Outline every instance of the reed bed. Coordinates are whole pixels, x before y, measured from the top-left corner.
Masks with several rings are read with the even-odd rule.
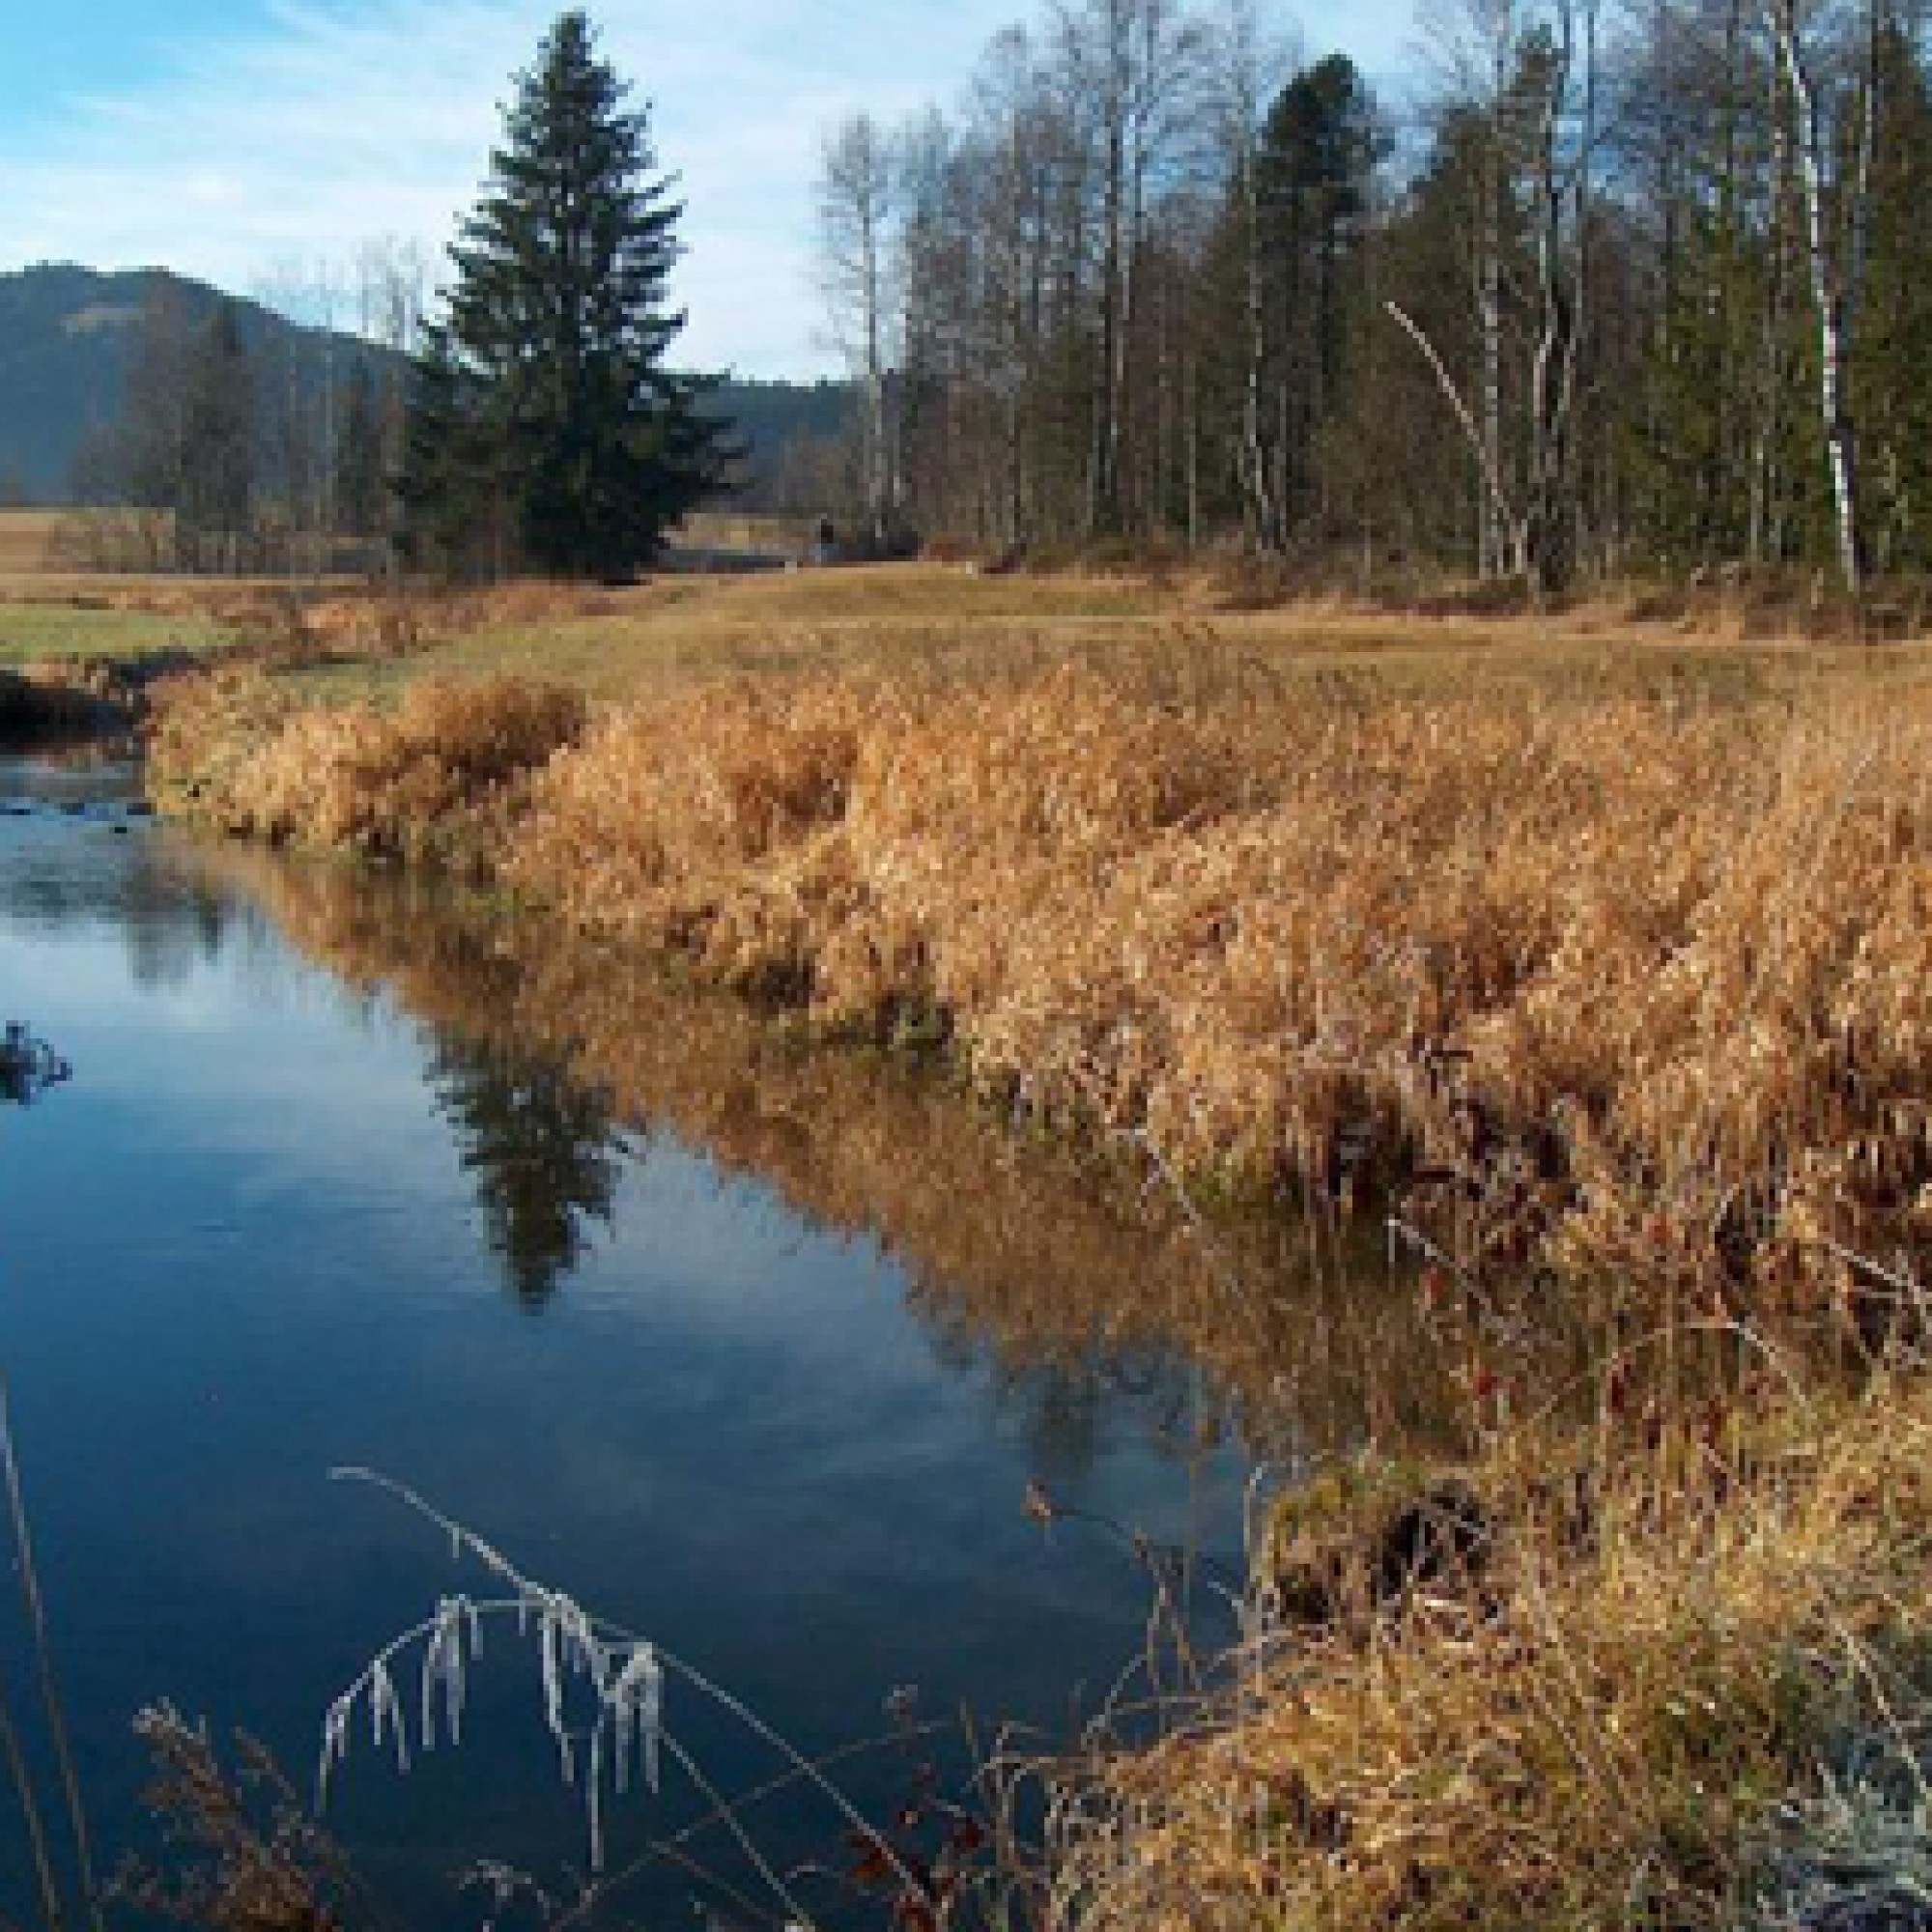
[[[1929,711],[1838,696],[1797,718],[1771,706],[1686,711],[1662,703],[1304,703],[1262,716],[1181,712],[1073,670],[1005,690],[924,695],[846,680],[675,696],[620,709],[542,771],[502,868],[586,931],[674,951],[718,982],[797,1001],[828,1029],[888,1038],[912,1018],[946,1030],[981,1089],[1049,1119],[1084,1118],[1141,1137],[1175,1167],[1242,1187],[1329,1195],[1365,1176],[1399,1184],[1432,1173],[1450,1201],[1442,1237],[1467,1268],[1545,1266],[1610,1295],[1635,1281],[1803,1299],[1845,1279],[1844,1250],[1911,1268],[1923,1244],[1927,1167]]]
[[[393,710],[303,705],[257,666],[206,672],[158,703],[150,730],[151,756],[164,795],[231,834],[336,850],[370,859],[480,867],[503,842],[530,775],[583,728],[583,704],[575,694],[509,679],[480,687],[420,686]]]
[[[160,779],[226,830],[385,857],[463,856],[589,935],[674,956],[699,979],[794,1006],[825,1032],[880,1040],[945,1038],[980,1091],[1037,1119],[1133,1135],[1175,1171],[1268,1197],[1404,1189],[1427,1237],[1476,1277],[1560,1276],[1568,1294],[1725,1296],[1799,1310],[1917,1267],[1932,1236],[1932,701],[1826,685],[1803,705],[1485,692],[1462,700],[1381,699],[1359,684],[1300,690],[1271,706],[1179,698],[1130,669],[1067,668],[966,686],[874,676],[744,680],[650,695],[585,721],[576,696],[520,681],[412,688],[397,708],[302,706],[259,673],[225,673],[164,704],[154,750]]]
[[[1410,1287],[1465,1398],[1455,1479],[1479,1503],[1480,1569],[1338,1596],[1313,1624],[1260,1627],[1228,1690],[1151,1753],[1100,1754],[1061,1779],[1050,1918],[1082,1925],[1779,1924],[1752,1890],[1781,1861],[1787,1808],[1825,1792],[1835,1738],[1889,1739],[1919,1777],[1932,1401],[1918,1362],[1932,1216],[1932,704],[1914,678],[1476,677],[1422,700],[1365,670],[1250,681],[1183,653],[1128,647],[1073,661],[673,681],[580,720],[526,687],[411,693],[400,709],[300,710],[267,684],[186,691],[168,706],[156,750],[160,774],[232,830],[411,857],[456,850],[542,909],[562,936],[539,999],[570,1012],[562,987],[588,950],[670,960],[696,981],[753,994],[826,1035],[888,1045],[940,1043],[998,1115],[1118,1139],[1179,1188],[1378,1211],[1421,1264]],[[608,1000],[592,1065],[677,1087],[624,1032],[640,1009]],[[1380,1544],[1378,1476],[1321,1532],[1344,1565]],[[811,1090],[788,1129],[815,1151],[829,1103]],[[1594,1366],[1569,1386],[1546,1339],[1568,1333]],[[776,1122],[744,1141],[770,1160]]]

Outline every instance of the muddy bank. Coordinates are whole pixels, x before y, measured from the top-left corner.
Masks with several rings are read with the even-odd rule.
[[[137,684],[114,667],[77,664],[30,668],[22,672],[0,668],[0,752],[74,744],[128,735],[136,724]]]

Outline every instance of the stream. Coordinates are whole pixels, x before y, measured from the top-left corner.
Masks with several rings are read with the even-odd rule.
[[[440,1532],[384,1492],[329,1478],[354,1464],[410,1486],[544,1583],[701,1670],[809,1757],[858,1746],[835,1776],[869,1818],[972,1797],[970,1745],[1063,1748],[1101,1711],[1140,1700],[1153,1579],[1129,1539],[1149,1538],[1206,1649],[1234,1634],[1215,1578],[1239,1571],[1248,1473],[1264,1452],[1281,1468],[1384,1431],[1427,1432],[1432,1397],[1392,1297],[1284,1288],[1307,1258],[1280,1229],[1230,1261],[1135,1183],[1025,1140],[932,1077],[878,1057],[797,1048],[756,1016],[533,930],[511,932],[430,888],[213,845],[132,811],[132,771],[0,762],[0,1019],[28,1025],[72,1074],[0,1110],[0,1347],[60,1682],[101,1863],[156,1844],[131,1717],[151,1699],[262,1740],[306,1795],[329,1701],[441,1595],[491,1588]],[[502,1624],[468,1671],[465,1737],[399,1769],[358,1718],[327,1821],[407,1924],[478,1926],[491,1901],[454,1881],[478,1860],[507,1862],[565,1895],[588,1858],[583,1793],[560,1781],[532,1639]],[[893,1900],[853,1884],[849,1824],[796,1780],[743,1815],[756,1848],[823,1925],[886,1923]],[[786,1916],[729,1834],[713,1828],[614,1889],[606,1923],[753,1925]],[[672,1675],[662,1721],[716,1793],[742,1794],[786,1770],[772,1746]],[[606,1795],[606,1865],[614,1871],[708,1811],[704,1791],[673,1762],[657,1794]],[[0,1663],[43,1791],[54,1790],[25,1619],[11,1588],[0,1605]],[[32,1913],[17,1806],[0,1790],[0,1916]],[[396,1673],[413,1731],[415,1652]]]

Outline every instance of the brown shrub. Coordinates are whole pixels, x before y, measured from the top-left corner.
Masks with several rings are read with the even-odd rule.
[[[559,905],[577,927],[683,953],[706,979],[802,1005],[828,1028],[887,1039],[906,1027],[950,1035],[989,1093],[1145,1136],[1171,1161],[1245,1185],[1320,1192],[1435,1176],[1407,1211],[1479,1273],[1549,1266],[1614,1295],[1631,1280],[1808,1306],[1870,1280],[1845,1254],[1932,1259],[1931,995],[1932,720],[1921,701],[1824,689],[1797,718],[1775,702],[1549,696],[1497,690],[1424,704],[1315,683],[1260,703],[1186,702],[1122,664],[975,685],[855,675],[673,688],[608,714],[580,744],[576,700],[521,684],[414,692],[392,716],[360,709],[276,714],[264,686],[239,677],[166,714],[156,761],[202,774],[201,810],[237,829],[388,856],[490,856],[521,889]]]
[[[393,713],[364,705],[302,708],[258,669],[223,670],[177,683],[162,698],[151,735],[150,757],[161,788],[184,795],[199,813],[233,833],[350,851],[369,857],[486,865],[531,772],[580,734],[583,724],[583,702],[576,694],[510,678],[471,687],[426,684],[412,688]]]

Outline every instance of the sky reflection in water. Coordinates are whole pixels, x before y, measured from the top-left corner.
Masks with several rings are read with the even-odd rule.
[[[369,1463],[414,1485],[546,1579],[701,1664],[808,1750],[876,1732],[887,1693],[916,1684],[927,1711],[1020,1716],[1063,1735],[1073,1696],[1092,1706],[1141,1639],[1146,1589],[1104,1537],[1032,1525],[1020,1506],[1028,1478],[1155,1535],[1235,1552],[1242,1473],[1233,1454],[1197,1447],[1198,1377],[1142,1347],[1027,1368],[908,1302],[908,1276],[875,1240],[813,1228],[767,1187],[657,1128],[640,1135],[544,1053],[430,1027],[298,956],[247,896],[172,857],[171,834],[45,810],[0,821],[0,1018],[23,1021],[73,1065],[74,1081],[31,1110],[0,1109],[0,1332],[64,1679],[102,1838],[128,1840],[141,1767],[125,1726],[147,1697],[255,1730],[305,1776],[323,1707],[375,1647],[461,1581],[440,1540],[377,1495],[328,1485],[330,1465]],[[338,1824],[428,1923],[449,1869],[484,1851],[548,1871],[582,1855],[581,1818],[548,1773],[530,1668],[501,1664],[477,1678],[469,1742],[404,1779],[361,1749],[342,1780]],[[668,1720],[726,1790],[764,1775],[773,1760],[672,1695]],[[761,1837],[781,1858],[837,1855],[836,1828],[797,1808],[765,1818]],[[694,1810],[677,1792],[613,1824],[620,1850]],[[890,1803],[909,1774],[888,1758],[852,1778],[862,1797]],[[688,1914],[686,1878],[632,1899]],[[0,1873],[22,1870],[11,1812],[0,1814]],[[22,1656],[15,1605],[0,1607],[0,1659]]]

